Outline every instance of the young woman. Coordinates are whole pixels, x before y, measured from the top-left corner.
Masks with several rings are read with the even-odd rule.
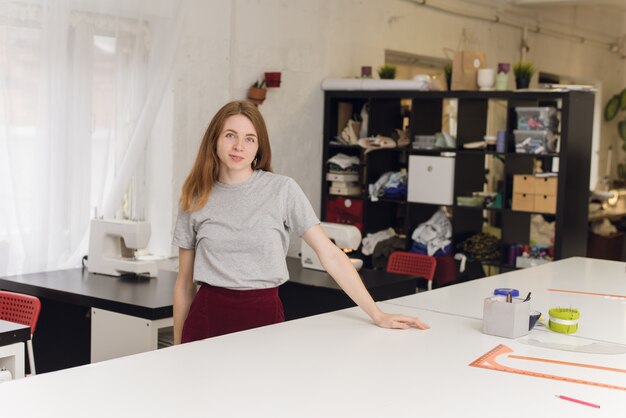
[[[180,208],[172,244],[179,247],[179,270],[174,290],[174,343],[188,342],[284,321],[283,307],[278,295],[278,286],[289,279],[285,258],[289,244],[289,232],[294,231],[314,249],[326,270],[349,296],[370,316],[376,325],[388,328],[429,328],[417,318],[388,314],[381,311],[370,296],[347,256],[329,240],[319,225],[319,221],[305,195],[293,179],[271,173],[271,151],[265,122],[254,104],[244,101],[234,101],[223,106],[213,118],[204,136],[193,167],[184,184],[180,201]]]

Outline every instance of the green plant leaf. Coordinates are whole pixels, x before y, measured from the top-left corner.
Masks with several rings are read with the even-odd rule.
[[[619,163],[617,168],[619,178],[624,179],[626,178],[626,168],[623,163]]]
[[[626,119],[625,119],[618,123],[618,132],[621,138],[625,143],[624,145],[626,145]]]
[[[379,68],[378,71],[379,77],[382,79],[393,79],[395,78],[396,70],[396,66],[391,64],[386,64]]]
[[[528,62],[523,62],[519,61],[513,65],[513,72],[516,77],[524,77],[531,78],[536,71],[536,67],[532,63]]]
[[[619,110],[620,106],[620,98],[618,95],[614,95],[606,104],[604,110],[604,117],[605,121],[610,121],[615,118]]]
[[[626,88],[624,88],[620,94],[619,96],[620,98],[620,110],[624,111],[625,109],[626,111]]]

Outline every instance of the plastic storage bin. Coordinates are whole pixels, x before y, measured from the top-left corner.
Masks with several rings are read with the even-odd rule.
[[[537,154],[542,154],[556,152],[556,139],[550,130],[514,130],[515,144],[515,149],[516,153]]]
[[[412,148],[418,150],[431,150],[436,149],[436,139],[435,135],[415,135],[414,140],[412,144]]]
[[[522,130],[550,130],[553,132],[557,132],[559,122],[557,116],[557,110],[553,107],[516,107],[517,119],[517,129]]]

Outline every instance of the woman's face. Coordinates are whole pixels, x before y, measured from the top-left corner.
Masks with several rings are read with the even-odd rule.
[[[220,174],[234,174],[239,173],[252,172],[252,163],[258,151],[258,139],[256,130],[250,120],[246,117],[242,115],[233,115],[226,119],[224,125],[223,129],[219,136],[217,143],[217,154],[220,161]]]

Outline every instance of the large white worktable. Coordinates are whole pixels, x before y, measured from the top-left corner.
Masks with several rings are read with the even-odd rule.
[[[626,264],[621,262],[575,257],[546,264],[527,270],[519,270],[467,282],[433,291],[393,299],[390,303],[468,317],[482,320],[484,299],[492,295],[495,288],[514,288],[519,290],[520,297],[525,297],[531,291],[531,309],[540,311],[547,322],[549,308],[557,307],[577,308],[580,313],[579,328],[575,336],[613,343],[626,344]],[[573,293],[561,291],[582,292]]]
[[[600,355],[550,349],[483,334],[480,319],[398,305],[395,301],[378,303],[384,310],[418,316],[432,327],[429,331],[382,329],[374,326],[357,307],[197,342],[5,383],[0,386],[0,401],[3,416],[81,416],[104,417],[117,416],[316,417],[450,417],[469,416],[492,417],[543,417],[548,416],[587,417],[592,416],[623,417],[626,410],[626,391],[473,367],[468,365],[500,344],[505,344],[517,355],[620,369],[608,371],[499,357],[498,362],[512,367],[626,387],[626,364],[626,354]],[[558,399],[554,395],[565,395],[601,405],[599,409]],[[456,294],[456,286],[431,292]],[[498,278],[491,278],[493,284],[503,285]],[[526,270],[530,278],[534,270]]]

